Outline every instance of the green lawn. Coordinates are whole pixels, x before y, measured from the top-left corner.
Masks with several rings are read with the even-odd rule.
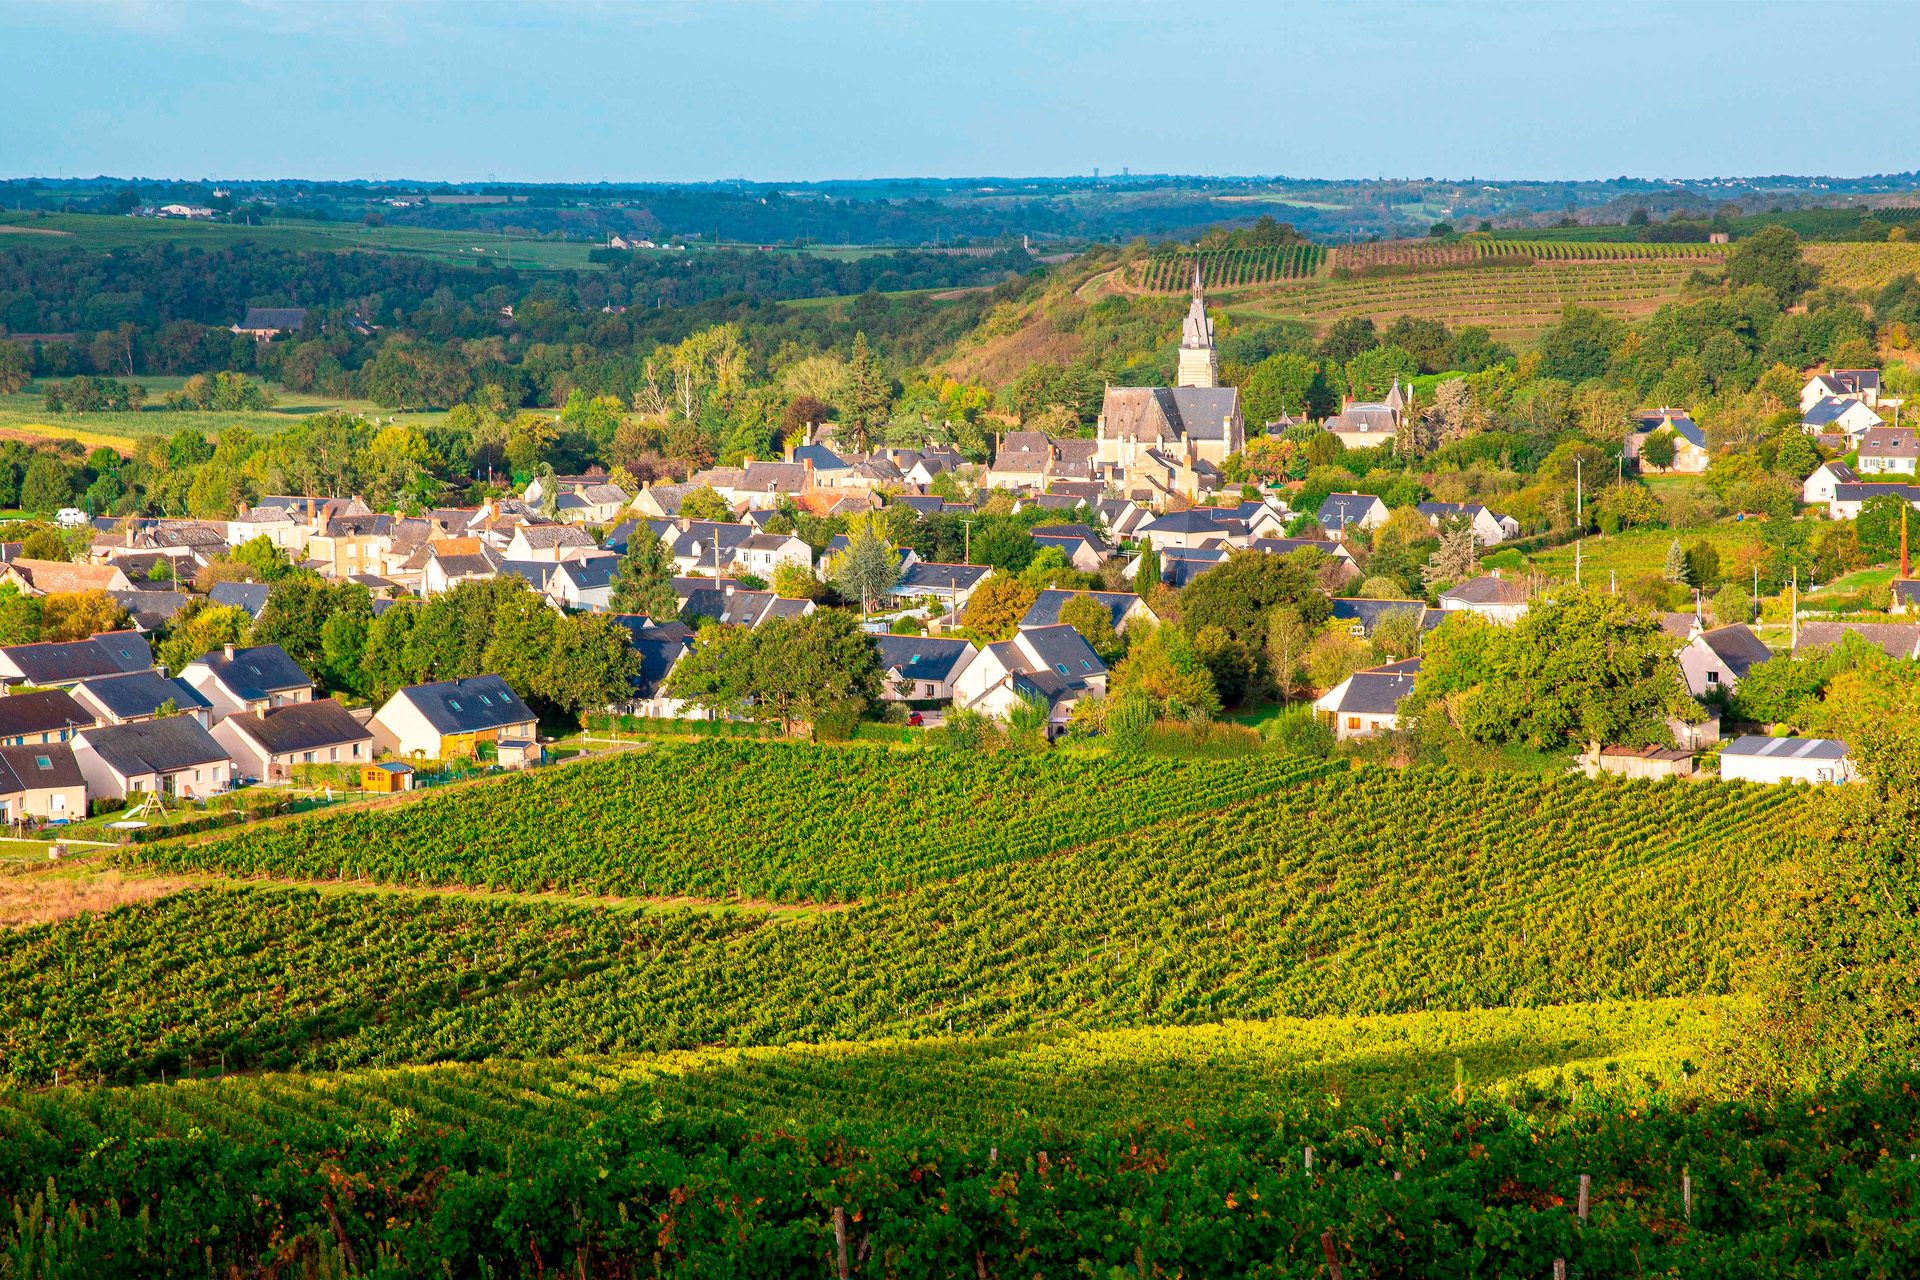
[[[1813,603],[1828,597],[1851,594],[1872,587],[1883,586],[1891,582],[1898,574],[1897,565],[1883,565],[1855,571],[1821,587],[1815,592],[1808,593],[1804,598],[1806,602]]]

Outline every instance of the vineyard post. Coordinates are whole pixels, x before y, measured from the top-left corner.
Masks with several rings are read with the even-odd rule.
[[[1566,1262],[1564,1258],[1557,1258],[1553,1260],[1553,1280],[1566,1280],[1567,1272]]]
[[[1343,1274],[1336,1254],[1331,1231],[1326,1231],[1321,1234],[1320,1241],[1328,1270],[1333,1280],[1343,1280]]]
[[[1588,1217],[1590,1184],[1591,1178],[1589,1174],[1582,1173],[1579,1178],[1578,1201],[1577,1210],[1580,1221],[1584,1224]]]
[[[1314,1149],[1311,1145],[1304,1147],[1303,1162],[1303,1167],[1306,1172],[1311,1172],[1314,1166]]]
[[[1692,1196],[1691,1188],[1690,1167],[1683,1166],[1682,1186],[1683,1208],[1683,1216],[1690,1221]]]
[[[846,1213],[844,1207],[836,1206],[833,1211],[833,1225],[836,1243],[837,1267],[838,1280],[849,1280],[849,1267],[847,1251],[846,1224]]]

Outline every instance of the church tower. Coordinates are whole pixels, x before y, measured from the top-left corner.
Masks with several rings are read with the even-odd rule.
[[[1183,323],[1176,385],[1183,387],[1213,388],[1218,386],[1218,364],[1214,341],[1214,325],[1206,314],[1199,262],[1195,260],[1191,304]]]

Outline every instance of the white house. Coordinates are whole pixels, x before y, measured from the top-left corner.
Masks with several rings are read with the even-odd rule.
[[[1841,434],[1857,442],[1869,429],[1883,425],[1883,420],[1861,400],[1850,397],[1826,397],[1804,410],[1801,419],[1802,430],[1808,435],[1823,435]]]
[[[1430,526],[1436,530],[1455,520],[1464,521],[1473,534],[1476,543],[1481,546],[1492,546],[1518,534],[1519,523],[1511,517],[1498,515],[1481,504],[1470,503],[1430,502],[1419,503],[1416,510],[1428,520]]]
[[[1766,783],[1799,782],[1816,783],[1840,783],[1860,780],[1845,742],[1829,739],[1745,735],[1724,746],[1720,756],[1721,778]]]
[[[185,665],[179,677],[210,703],[214,722],[235,714],[244,714],[313,700],[313,682],[278,645],[239,647],[228,645]]]
[[[1062,609],[1076,596],[1084,596],[1105,608],[1116,634],[1131,626],[1157,626],[1160,619],[1139,595],[1133,592],[1081,591],[1061,589],[1047,589],[1039,592],[1034,602],[1020,620],[1019,625],[1022,629],[1060,625]]]
[[[1773,653],[1746,624],[1733,624],[1693,634],[1679,653],[1679,662],[1689,693],[1699,700],[1718,690],[1733,691],[1752,667],[1770,659]]]
[[[979,652],[971,642],[963,639],[920,636],[881,635],[876,638],[883,676],[882,699],[902,701],[944,701],[953,697],[953,684]]]
[[[732,572],[751,574],[770,582],[776,570],[783,565],[795,565],[802,568],[810,567],[812,560],[811,548],[806,542],[791,534],[751,533],[733,547]]]
[[[1685,411],[1663,407],[1656,410],[1641,410],[1629,416],[1632,427],[1625,438],[1623,451],[1626,457],[1637,461],[1642,458],[1645,441],[1662,432],[1671,433],[1674,451],[1673,460],[1667,467],[1654,469],[1680,474],[1701,474],[1709,467],[1710,460],[1705,433]]]
[[[1881,426],[1867,429],[1857,450],[1858,471],[1864,475],[1915,475],[1916,459],[1920,459],[1920,440],[1911,428]]]
[[[544,585],[544,591],[552,601],[570,610],[603,611],[610,607],[613,588],[613,577],[619,563],[619,556],[594,555],[553,565]]]
[[[1802,501],[1809,505],[1828,505],[1835,499],[1837,486],[1859,483],[1859,477],[1851,467],[1839,461],[1829,461],[1821,464],[1804,480],[1802,488]]]
[[[1880,370],[1874,369],[1848,369],[1813,375],[1803,387],[1800,396],[1800,408],[1803,413],[1825,398],[1855,398],[1871,407],[1878,407],[1881,388]]]
[[[190,716],[205,728],[211,728],[213,704],[193,687],[177,677],[169,677],[156,669],[85,679],[72,687],[72,697],[102,724],[122,724],[161,718],[164,714],[175,713]]]
[[[1394,730],[1400,726],[1399,705],[1412,692],[1420,661],[1415,658],[1353,673],[1314,701],[1314,713],[1333,728],[1337,739],[1342,741]]]
[[[950,680],[952,705],[1003,719],[1022,701],[1035,700],[1047,706],[1050,733],[1063,728],[1072,706],[1082,698],[1104,696],[1107,685],[1107,667],[1081,635],[1065,625],[1021,630],[1011,640],[987,645]]]
[[[214,727],[211,734],[247,776],[268,782],[290,780],[294,766],[318,764],[363,765],[373,760],[373,734],[339,703],[328,698],[227,717]]]
[[[1351,493],[1331,493],[1322,502],[1316,513],[1316,519],[1323,529],[1337,537],[1353,530],[1370,530],[1386,523],[1390,513],[1384,501],[1375,495]]]
[[[85,780],[70,745],[0,746],[0,824],[16,824],[29,819],[43,821],[64,819],[78,821],[87,815],[87,794]]]
[[[510,744],[523,750],[536,741],[536,716],[498,675],[482,675],[404,688],[392,696],[373,717],[370,725],[378,748],[399,757],[440,758],[471,756],[479,743],[494,742],[505,754]]]
[[[596,550],[594,539],[582,528],[572,525],[548,525],[523,525],[515,530],[504,551],[505,559],[554,563]]]
[[[1472,612],[1490,621],[1502,624],[1514,624],[1527,612],[1529,595],[1523,584],[1496,576],[1484,576],[1461,583],[1439,594],[1438,599],[1441,610]]]
[[[672,621],[656,625],[642,615],[620,614],[613,618],[628,631],[630,642],[641,660],[641,670],[631,679],[631,698],[616,710],[624,714],[651,718],[712,719],[712,713],[668,694],[665,688],[667,679],[675,667],[693,647],[695,631],[683,623]]]
[[[183,715],[127,724],[89,728],[76,735],[71,744],[90,797],[123,798],[147,792],[197,800],[229,790],[235,767],[222,746],[192,718]]]

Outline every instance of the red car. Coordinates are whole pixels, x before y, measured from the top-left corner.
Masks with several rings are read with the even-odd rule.
[[[910,727],[923,727],[924,721],[922,713],[916,711],[910,714],[909,723]]]

